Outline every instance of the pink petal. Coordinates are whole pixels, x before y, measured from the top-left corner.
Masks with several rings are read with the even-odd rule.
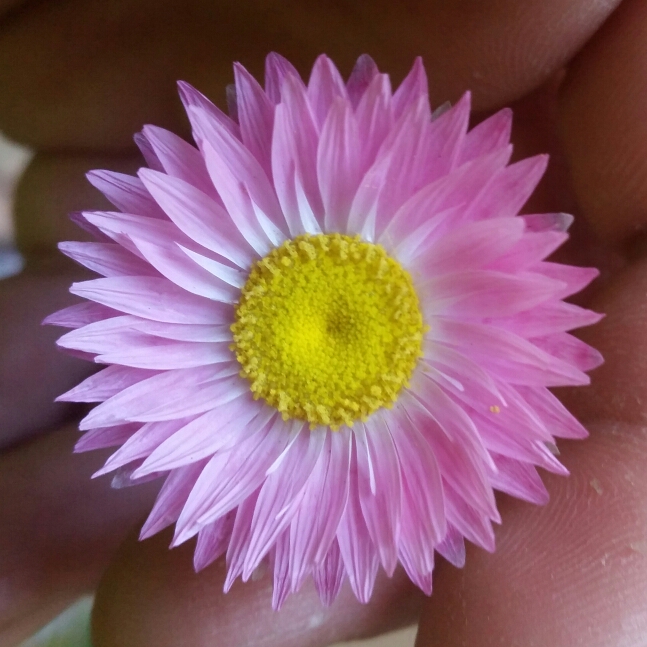
[[[251,250],[247,246],[229,216],[220,205],[208,196],[189,184],[178,179],[169,177],[147,169],[140,169],[140,177],[155,199],[171,219],[189,238],[243,268],[249,267],[253,258]]]
[[[68,328],[78,328],[107,318],[116,316],[121,314],[119,311],[91,301],[87,301],[73,305],[58,311],[46,317],[41,324],[46,325],[53,325]]]
[[[329,111],[337,99],[348,101],[347,89],[339,72],[328,56],[322,54],[315,61],[308,84],[307,93],[307,98],[312,110],[318,129],[322,129],[323,125],[327,119]]]
[[[424,312],[429,318],[435,315],[446,316],[457,316],[461,318],[474,318],[512,315],[534,307],[554,297],[559,290],[563,288],[563,284],[536,274],[525,273],[516,275],[487,270],[470,270],[437,276],[426,280],[420,287],[424,297]]]
[[[114,365],[106,368],[92,375],[70,390],[56,398],[56,401],[85,402],[102,402],[123,390],[147,378],[157,374],[158,372]]]
[[[354,458],[350,473],[349,495],[347,504],[339,525],[337,536],[341,555],[351,588],[359,601],[364,604],[368,602],[372,593],[379,565],[378,554],[370,538],[366,524],[364,520],[359,501],[357,466]]]
[[[104,428],[95,429],[85,432],[75,445],[74,452],[78,453],[120,445],[126,441],[142,426],[138,423],[126,423],[120,425]]]
[[[340,591],[344,579],[345,573],[344,566],[337,540],[334,540],[325,558],[321,564],[316,566],[313,571],[313,577],[315,585],[321,601],[324,606],[329,606],[333,603]]]
[[[296,591],[315,564],[322,563],[331,546],[347,502],[350,464],[352,435],[348,429],[343,429],[337,432],[328,432],[326,439],[326,444],[304,487],[297,511],[290,525],[290,546],[291,584],[292,590]]]
[[[237,123],[219,109],[208,99],[201,93],[186,82],[178,81],[178,88],[179,94],[188,116],[191,118],[191,108],[197,108],[203,111],[213,123],[227,130],[234,136],[240,139],[240,129]]]
[[[549,495],[534,466],[502,456],[493,455],[498,470],[492,474],[490,478],[494,488],[521,499],[540,505],[547,504]]]
[[[359,501],[368,532],[376,548],[387,575],[391,576],[397,564],[400,529],[402,480],[400,468],[400,463],[390,431],[381,416],[374,416],[366,422],[367,432],[361,436],[356,432],[355,441],[357,460]],[[363,429],[363,424],[358,422],[354,426]],[[374,471],[374,479],[370,473]]]
[[[161,163],[162,169],[151,167],[153,170],[164,171],[170,176],[183,180],[218,201],[218,197],[208,174],[204,161],[200,153],[196,148],[168,130],[154,126],[148,125],[144,127],[143,132]]]
[[[118,245],[109,243],[79,242],[60,242],[57,247],[66,255],[87,268],[104,276],[159,276],[155,270],[148,264]]]
[[[242,141],[248,149],[257,159],[267,174],[270,172],[271,162],[271,146],[274,112],[274,106],[257,81],[237,62],[234,67],[237,96],[238,115],[241,131]]]
[[[371,57],[366,54],[361,54],[357,60],[346,85],[348,96],[354,108],[357,108],[367,89],[371,84],[373,80],[379,73],[377,66]]]
[[[428,85],[426,73],[421,57],[416,57],[412,68],[395,92],[393,98],[393,103],[395,118],[398,119],[413,105],[422,98],[427,102],[427,112],[430,113],[428,102]]]
[[[538,233],[527,233],[520,239],[516,245],[500,258],[493,262],[491,268],[499,271],[516,272],[524,271],[548,256],[565,242],[568,238],[567,233],[555,231],[547,231]]]
[[[465,564],[465,557],[466,559],[464,540],[462,534],[455,529],[451,524],[448,524],[446,535],[442,542],[436,545],[436,551],[440,554],[453,565],[458,568],[462,568]]]
[[[228,567],[227,576],[223,587],[225,592],[229,591],[235,580],[242,572],[244,562],[249,549],[251,537],[251,526],[252,518],[258,496],[258,491],[244,500],[237,510],[231,537],[227,551],[226,556]]]
[[[467,133],[459,157],[458,163],[459,165],[481,156],[503,148],[509,143],[512,124],[512,111],[508,108],[504,108],[480,123]]]
[[[140,540],[147,539],[176,521],[188,495],[199,476],[206,462],[201,461],[174,470],[167,476],[164,484],[160,490],[153,508],[140,532]]]
[[[317,172],[324,209],[324,225],[327,231],[339,231],[343,229],[360,180],[359,135],[356,122],[349,102],[338,99],[332,105],[322,129],[317,156]]]
[[[265,65],[265,82],[267,95],[274,104],[278,104],[281,100],[283,84],[288,75],[300,80],[298,72],[288,60],[275,52],[271,52],[266,58]]]
[[[232,304],[238,300],[240,292],[236,289],[199,265],[193,262],[187,254],[178,246],[163,247],[133,238],[134,243],[148,262],[162,274],[176,285],[191,293],[212,300]]]
[[[169,420],[204,412],[216,406],[218,397],[231,399],[230,390],[233,385],[231,379],[227,380],[224,376],[231,375],[231,370],[209,366],[195,369],[168,371],[153,376],[121,391],[92,410],[80,423],[80,430],[111,426],[130,420],[144,422]]]
[[[197,573],[202,570],[225,553],[231,537],[235,515],[233,512],[202,528],[198,535],[194,556],[194,568]]]
[[[142,132],[135,134],[133,138],[135,143],[139,149],[146,162],[147,166],[155,170],[164,171],[163,166],[145,134]]]
[[[589,371],[594,369],[601,365],[604,361],[600,352],[573,336],[565,332],[558,332],[547,336],[535,337],[532,339],[532,343],[552,355],[576,367],[582,371]]]
[[[166,220],[166,216],[148,192],[139,178],[111,171],[95,170],[89,172],[86,176],[89,182],[105,195],[108,200],[123,212],[141,215],[146,217]]]
[[[117,310],[144,318],[171,323],[200,324],[215,324],[224,322],[228,312],[226,306],[191,294],[173,284],[165,278],[145,277],[110,277],[71,284],[70,292]]]

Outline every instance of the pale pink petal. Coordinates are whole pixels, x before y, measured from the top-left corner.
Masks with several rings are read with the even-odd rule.
[[[189,238],[243,268],[249,267],[252,259],[252,253],[227,213],[217,202],[191,185],[176,178],[171,178],[147,169],[140,169],[141,179],[170,218]]]
[[[512,249],[492,263],[491,267],[496,270],[514,273],[524,271],[548,256],[568,239],[568,235],[564,232],[554,231],[545,231],[536,233],[530,232],[525,234]]]
[[[347,504],[343,515],[340,521],[337,537],[341,555],[350,585],[357,599],[362,603],[367,603],[371,597],[379,565],[378,553],[371,540],[362,512],[359,500],[357,465],[355,456],[350,472],[349,494]]]
[[[540,262],[531,268],[533,272],[537,272],[547,277],[561,282],[565,284],[564,289],[560,291],[556,297],[563,299],[584,289],[592,281],[599,276],[599,271],[595,268],[590,268],[564,265],[550,262]]]
[[[274,110],[274,105],[254,78],[237,62],[234,66],[234,72],[236,83],[238,118],[240,124],[242,140],[245,145],[261,164],[266,173],[270,173],[271,161],[271,146]]]
[[[188,423],[175,433],[152,452],[137,471],[137,476],[143,476],[149,473],[170,470],[212,455],[218,451],[240,441],[256,428],[265,426],[268,413],[261,404],[254,402],[250,396],[245,394],[213,408],[212,410]],[[246,429],[248,424],[252,429]]]
[[[275,611],[280,610],[283,604],[291,591],[290,576],[289,547],[289,531],[287,530],[276,539],[275,546],[273,550],[273,569],[274,573],[273,580],[273,586],[272,607]]]
[[[54,313],[46,317],[41,324],[46,325],[53,325],[68,328],[77,328],[100,321],[106,318],[121,315],[119,311],[91,301],[87,301],[70,306]]]
[[[272,51],[266,58],[265,63],[265,90],[268,97],[274,104],[278,104],[281,99],[281,95],[284,81],[288,75],[300,81],[299,74],[292,64],[287,59]]]
[[[135,143],[139,149],[147,164],[150,168],[161,171],[164,170],[163,166],[145,134],[140,132],[135,134],[133,138]]]
[[[230,323],[225,323],[217,325],[191,324],[175,324],[134,318],[130,328],[153,336],[183,341],[200,342],[232,342],[232,334],[230,328]],[[233,312],[231,317],[233,321]]]
[[[601,365],[604,361],[600,352],[573,336],[565,332],[558,332],[547,336],[537,337],[532,338],[532,343],[552,355],[576,367],[582,371],[589,371],[594,369]]]
[[[373,59],[368,54],[361,54],[357,60],[346,85],[348,96],[354,108],[357,108],[367,89],[371,84],[373,80],[379,73],[377,66]]]
[[[324,226],[327,231],[342,231],[346,222],[350,207],[358,187],[360,178],[359,135],[356,122],[349,102],[338,98],[332,105],[323,126],[317,153],[317,174],[324,207]]]
[[[223,112],[201,93],[186,82],[178,81],[178,88],[179,94],[188,115],[191,120],[191,109],[196,108],[202,110],[213,123],[227,130],[235,137],[240,138],[240,129],[237,123]]]
[[[502,456],[494,455],[494,460],[498,470],[492,473],[490,477],[494,488],[521,499],[540,505],[548,503],[549,495],[534,466]]]
[[[233,373],[230,369],[207,366],[194,369],[167,371],[155,375],[121,391],[93,409],[80,423],[80,430],[111,426],[130,420],[143,422],[169,420],[204,412],[218,405],[218,398],[225,402],[233,397],[229,394],[233,385],[232,380],[225,377]]]
[[[223,587],[225,592],[229,591],[235,580],[242,572],[244,562],[249,549],[251,536],[251,524],[258,495],[258,491],[250,496],[239,506],[237,510],[231,537],[226,554],[226,559],[228,567],[227,576]]]
[[[129,387],[156,374],[158,372],[114,365],[106,368],[92,375],[75,387],[58,397],[55,401],[84,402],[101,402]]]
[[[349,100],[345,84],[338,70],[329,58],[321,54],[315,61],[308,84],[307,93],[307,98],[317,125],[318,129],[321,130],[328,117],[329,111],[337,99]]]
[[[355,433],[358,476],[358,495],[364,519],[370,536],[378,552],[382,566],[388,575],[392,575],[397,564],[400,529],[402,479],[399,459],[389,429],[381,416],[375,415],[367,421],[364,442],[360,441],[362,437]],[[363,424],[356,422],[356,427]]]
[[[89,172],[86,176],[89,182],[105,195],[108,200],[116,207],[126,213],[136,214],[152,218],[167,219],[165,214],[148,192],[139,178],[106,170],[97,170]]]
[[[119,245],[107,243],[79,242],[62,242],[57,245],[63,253],[85,267],[104,276],[160,276],[157,272],[148,264],[132,254]]]
[[[200,461],[179,468],[170,472],[158,494],[156,501],[149,516],[141,529],[139,538],[142,540],[152,536],[173,523],[177,520],[188,495],[207,461]]]
[[[465,564],[466,557],[464,539],[461,533],[449,523],[447,527],[447,532],[443,541],[436,545],[436,551],[441,555],[449,562],[457,568],[462,568]]]
[[[171,323],[182,323],[215,324],[224,322],[227,305],[211,301],[188,293],[164,278],[146,277],[110,277],[72,284],[70,291],[74,294],[81,296],[119,311],[149,319]]]
[[[331,546],[347,502],[351,452],[352,433],[344,427],[341,431],[326,434],[326,443],[322,452],[304,487],[298,508],[290,525],[290,544],[291,586],[294,591],[298,590],[306,576],[316,564],[322,563]]]
[[[198,535],[194,557],[194,567],[196,572],[201,571],[225,553],[232,534],[235,513],[232,512],[201,529]]]
[[[394,111],[396,119],[402,115],[422,97],[427,101],[427,111],[429,111],[428,102],[428,88],[426,72],[421,57],[417,57],[415,60],[411,70],[394,93],[393,100]]]
[[[313,577],[315,585],[321,601],[324,606],[330,606],[334,601],[339,593],[345,577],[345,573],[344,566],[337,540],[334,540],[323,562],[315,567],[313,571]]]
[[[563,287],[562,283],[537,274],[526,273],[514,275],[490,270],[467,270],[433,277],[420,282],[420,289],[424,296],[424,312],[428,317],[439,316],[456,316],[462,318],[471,318],[501,316],[508,316],[537,306],[553,298]]]
[[[111,427],[95,429],[85,432],[75,445],[74,452],[79,453],[108,447],[119,446],[130,438],[142,425],[138,423],[125,423]]]
[[[148,125],[144,127],[143,132],[161,163],[161,169],[149,165],[153,170],[164,171],[170,176],[180,179],[192,185],[204,193],[217,200],[219,199],[208,174],[204,160],[197,149],[170,131],[154,126]]]
[[[467,133],[458,160],[459,165],[481,156],[485,155],[504,147],[509,143],[512,124],[512,111],[508,108],[504,108],[480,123]]]
[[[212,300],[232,304],[238,300],[239,291],[229,284],[191,260],[187,254],[178,246],[170,246],[162,247],[133,237],[133,241],[146,260],[162,275],[188,292]]]

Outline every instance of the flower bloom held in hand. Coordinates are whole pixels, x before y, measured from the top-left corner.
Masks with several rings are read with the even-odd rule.
[[[135,177],[94,170],[87,177],[120,211],[82,213],[74,217],[102,242],[61,244],[62,252],[104,277],[74,284],[70,291],[88,300],[50,316],[46,322],[72,328],[58,344],[107,366],[59,399],[100,403],[82,421],[77,451],[120,446],[96,475],[115,471],[115,487],[165,477],[141,538],[175,523],[174,546],[197,536],[194,563],[197,571],[226,554],[226,591],[240,575],[244,581],[267,559],[273,572],[275,608],[311,576],[324,604],[332,602],[346,578],[359,600],[368,601],[380,565],[390,576],[399,562],[421,590],[431,593],[435,551],[459,567],[464,561],[464,537],[487,550],[494,550],[493,522],[499,522],[494,489],[540,504],[548,498],[535,467],[567,473],[550,450],[555,437],[582,438],[587,433],[546,387],[588,384],[586,372],[601,363],[599,354],[566,331],[598,321],[599,315],[561,300],[588,285],[597,271],[544,261],[565,240],[570,218],[562,214],[516,215],[545,171],[544,155],[509,165],[511,112],[504,109],[468,132],[469,94],[440,114],[430,112],[425,72],[419,59],[395,93],[369,57],[361,56],[347,84],[327,57],[317,59],[307,86],[287,61],[274,53],[267,58],[265,90],[238,64],[230,117],[188,85],[179,84],[197,148],[163,129],[147,125],[136,139],[149,165]]]

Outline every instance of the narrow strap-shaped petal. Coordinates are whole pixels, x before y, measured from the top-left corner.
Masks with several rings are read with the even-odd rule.
[[[533,344],[554,356],[576,367],[582,371],[589,371],[595,369],[603,363],[604,359],[600,352],[572,335],[565,332],[557,332],[546,336],[535,337],[531,340]]]
[[[83,266],[106,277],[111,276],[160,276],[157,272],[148,264],[119,245],[110,243],[84,242],[67,241],[57,244],[60,251]]]
[[[426,316],[458,316],[462,318],[476,318],[512,315],[532,308],[554,297],[564,287],[562,283],[537,274],[526,273],[516,275],[487,270],[475,270],[445,274],[427,279],[420,286],[420,291],[424,294],[423,307]]]
[[[149,168],[160,171],[165,170],[160,160],[152,146],[149,140],[143,132],[137,132],[132,138],[139,149]]]
[[[158,494],[156,501],[149,515],[140,532],[140,540],[148,538],[175,522],[179,516],[188,495],[207,461],[201,461],[179,468],[170,472]]]
[[[332,105],[323,126],[317,153],[317,174],[324,207],[324,226],[327,232],[342,231],[347,220],[350,208],[360,181],[359,133],[350,103],[338,98]]]
[[[216,324],[225,321],[229,311],[227,306],[191,294],[173,284],[165,278],[145,277],[110,277],[71,284],[70,291],[74,294],[126,313],[149,319],[171,323],[183,323]]]
[[[144,127],[143,132],[161,163],[164,171],[169,175],[187,182],[214,199],[219,200],[218,196],[208,175],[204,161],[199,151],[193,146],[168,130],[156,126],[148,125]]]
[[[542,505],[548,503],[549,495],[534,466],[532,465],[494,454],[493,458],[498,469],[490,476],[493,487],[501,491],[534,504]]]
[[[301,81],[298,72],[288,60],[279,54],[272,52],[267,55],[265,62],[265,87],[266,93],[269,98],[274,104],[278,104],[281,100],[282,87],[286,77],[290,75]]]
[[[212,300],[230,304],[235,303],[239,297],[239,290],[196,263],[177,246],[160,246],[133,238],[134,243],[148,262],[164,276],[175,284],[193,294]]]
[[[140,169],[140,177],[151,193],[170,218],[189,238],[243,268],[248,268],[253,258],[253,252],[247,245],[227,213],[219,204],[197,189],[184,181],[166,176],[147,169]]]
[[[305,578],[316,564],[322,563],[335,537],[340,520],[347,504],[352,435],[349,429],[345,428],[337,432],[328,432],[323,450],[305,485],[298,509],[290,525],[290,542],[291,586],[294,591],[298,590]]]
[[[438,318],[434,322],[434,326],[427,334],[430,339],[435,339],[458,349],[465,349],[472,359],[491,372],[514,384],[525,384],[535,386],[553,386],[571,384],[589,384],[589,377],[572,366],[550,355],[526,340],[510,332],[487,325],[446,320]]]
[[[488,154],[505,146],[509,143],[512,124],[512,110],[508,108],[503,109],[484,120],[467,133],[459,155],[458,163],[459,165],[481,156]]]
[[[421,57],[416,57],[412,68],[395,92],[393,98],[394,111],[396,119],[406,112],[412,105],[422,97],[424,97],[427,103],[427,108],[430,114],[428,103],[428,85],[426,73]]]
[[[462,568],[465,564],[466,553],[463,535],[452,525],[448,523],[446,535],[442,542],[436,545],[436,551],[441,555],[449,562],[457,568]]]
[[[106,368],[92,375],[70,390],[56,398],[56,401],[73,402],[101,402],[129,387],[158,373],[154,371],[113,365]]]
[[[166,219],[166,215],[148,192],[139,178],[107,170],[94,170],[87,173],[86,177],[91,184],[105,195],[107,199],[119,209],[126,213],[131,213],[153,218]]]
[[[137,471],[137,476],[143,476],[149,473],[169,470],[211,456],[216,452],[234,445],[258,428],[262,428],[267,421],[268,413],[260,403],[255,403],[249,395],[245,393],[213,407],[213,409],[189,422],[154,450]],[[249,423],[252,430],[245,429]]]
[[[138,423],[124,423],[124,424],[103,428],[93,429],[84,433],[75,445],[74,452],[78,453],[122,445],[126,441],[142,426]]]
[[[530,268],[533,272],[539,273],[554,280],[561,281],[565,287],[555,297],[559,299],[563,299],[583,290],[590,283],[599,276],[600,272],[595,268],[591,268],[565,265],[557,263],[543,261]]]
[[[178,91],[190,121],[191,119],[191,108],[197,108],[203,111],[213,122],[226,129],[234,136],[240,139],[240,129],[237,123],[223,112],[201,93],[189,84],[183,81],[178,81]]]
[[[354,457],[350,472],[349,497],[344,513],[340,521],[337,537],[343,562],[345,567],[349,582],[354,594],[361,603],[367,603],[371,597],[379,565],[378,553],[370,538],[362,512],[359,500],[358,483],[358,478],[356,466],[356,458]]]
[[[367,89],[371,84],[373,80],[379,73],[378,67],[372,58],[366,54],[360,55],[355,64],[346,85],[348,96],[354,108],[357,108]]]
[[[272,608],[276,611],[280,610],[291,591],[290,578],[289,530],[285,530],[277,539],[274,547],[272,551],[273,582],[272,603]]]
[[[68,328],[78,328],[110,317],[119,316],[121,312],[92,301],[84,301],[84,302],[70,306],[49,315],[42,322],[43,325],[53,325]]]
[[[315,61],[308,84],[307,93],[307,98],[312,110],[318,128],[322,129],[330,110],[337,99],[349,100],[346,87],[340,74],[333,62],[323,53]]]
[[[229,591],[235,580],[242,572],[243,566],[249,549],[251,538],[251,524],[258,496],[258,492],[256,492],[244,500],[237,510],[231,537],[226,554],[226,561],[228,566],[228,570],[223,589],[226,594]]]
[[[132,329],[154,336],[181,341],[198,342],[232,342],[232,334],[230,328],[230,323],[224,323],[216,325],[192,324],[173,324],[148,320],[133,318],[134,320],[131,325]],[[231,315],[233,320],[233,311]]]
[[[261,489],[253,516],[250,545],[243,573],[246,579],[259,564],[281,532],[289,525],[298,507],[293,505],[300,495],[323,449],[326,431],[322,429],[317,429],[307,433],[300,433],[276,469],[269,473]]]
[[[242,141],[259,162],[268,175],[271,168],[271,146],[274,110],[274,106],[259,84],[241,64],[234,63],[234,74],[236,86],[238,115],[241,131]]]
[[[228,371],[212,366],[162,372],[123,390],[93,409],[80,423],[81,430],[103,427],[119,424],[129,419],[143,422],[167,420],[204,412],[218,405],[216,400],[219,390],[221,397],[232,398],[227,389],[233,384],[223,376]]]
[[[495,551],[495,539],[491,521],[486,515],[470,506],[459,494],[458,496],[449,484],[445,485],[446,500],[446,509],[448,522],[456,528],[468,540],[490,552]]]
[[[233,512],[200,529],[198,536],[193,560],[195,572],[198,572],[202,570],[225,553],[232,533],[235,513]]]
[[[501,271],[516,272],[523,271],[547,257],[567,240],[568,236],[565,232],[554,231],[526,232],[516,245],[491,264],[491,268]]]
[[[345,575],[345,570],[338,543],[335,539],[322,563],[316,566],[313,570],[313,577],[315,585],[321,601],[324,606],[329,606],[333,603],[340,591]]]
[[[108,459],[102,468],[93,474],[93,478],[105,474],[139,459],[144,459],[161,444],[189,422],[191,417],[161,422],[146,423],[134,434],[114,453]]]
[[[397,564],[400,529],[402,482],[400,463],[390,432],[381,415],[375,415],[366,422],[366,444],[361,443],[359,437],[355,434],[358,475],[358,493],[363,516],[370,536],[377,550],[383,567],[389,577],[393,573]],[[374,472],[374,489],[371,485],[371,472]]]
[[[421,245],[417,251],[415,265],[421,273],[430,275],[480,269],[493,262],[507,251],[521,239],[525,226],[524,220],[517,218],[507,218],[505,219],[493,219],[467,224],[453,230],[444,236],[433,239],[426,245]],[[411,255],[402,252],[398,246],[395,251],[396,256],[411,259]]]

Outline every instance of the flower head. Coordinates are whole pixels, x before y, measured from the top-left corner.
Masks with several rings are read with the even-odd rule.
[[[235,66],[235,106],[228,117],[188,84],[179,84],[197,148],[163,129],[147,125],[136,139],[149,165],[135,177],[94,170],[87,177],[119,210],[78,214],[77,220],[102,242],[61,244],[63,252],[104,277],[72,285],[71,291],[87,300],[51,316],[47,322],[73,328],[58,344],[108,366],[58,399],[100,403],[82,421],[77,451],[120,446],[96,475],[116,471],[116,487],[163,476],[165,481],[141,534],[143,539],[175,523],[174,546],[196,536],[195,567],[198,571],[226,553],[228,589],[238,576],[246,580],[267,559],[274,574],[274,607],[311,576],[325,604],[332,601],[346,578],[359,600],[368,601],[379,566],[391,575],[399,562],[418,586],[430,593],[435,551],[457,565],[464,564],[464,537],[490,551],[495,547],[491,522],[499,522],[494,489],[540,504],[548,498],[535,467],[567,473],[550,450],[555,437],[582,438],[587,433],[547,388],[589,383],[585,372],[601,363],[599,354],[566,331],[598,321],[599,315],[561,300],[588,285],[597,271],[551,263],[544,259],[565,241],[570,218],[562,214],[516,215],[545,171],[544,155],[510,165],[510,111],[504,109],[468,132],[469,94],[445,111],[430,112],[425,74],[419,59],[395,93],[369,57],[361,56],[347,84],[327,57],[317,59],[307,86],[287,61],[273,53],[267,58],[265,90],[239,65]]]

